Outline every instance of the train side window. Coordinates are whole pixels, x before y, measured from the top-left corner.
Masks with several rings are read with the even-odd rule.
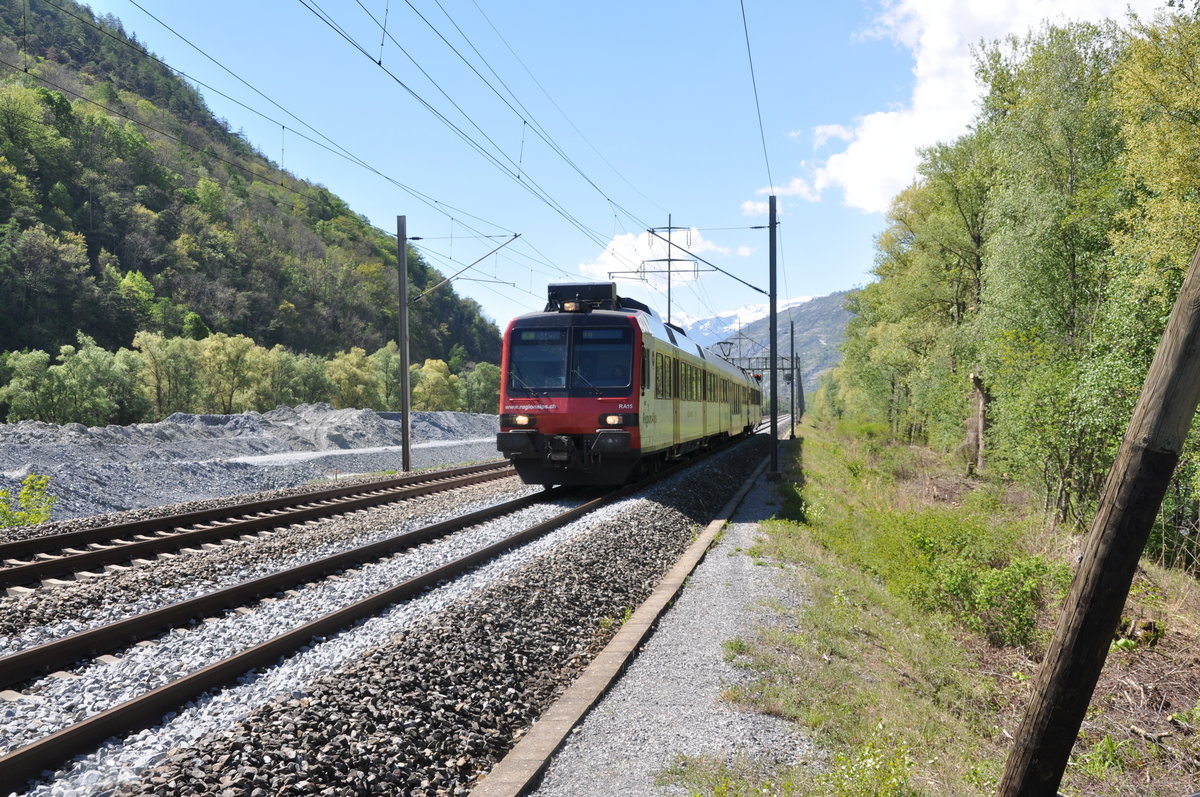
[[[641,392],[644,393],[648,392],[650,381],[650,354],[648,349],[643,348],[641,362]]]

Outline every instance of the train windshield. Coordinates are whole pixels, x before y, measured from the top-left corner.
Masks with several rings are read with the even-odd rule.
[[[575,327],[573,333],[571,387],[589,389],[612,388],[629,388],[631,375],[631,329],[627,327]]]
[[[514,329],[510,336],[508,389],[536,394],[546,391],[551,395],[596,396],[627,396],[631,387],[633,355],[633,335],[630,326],[586,327],[582,326]]]
[[[510,387],[521,389],[535,389],[562,388],[566,387],[567,333],[566,328],[534,328],[514,330],[510,340]]]

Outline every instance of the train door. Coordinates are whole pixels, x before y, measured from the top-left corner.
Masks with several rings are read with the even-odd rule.
[[[673,423],[673,446],[679,446],[681,442],[680,425],[680,364],[677,358],[672,357],[670,361],[671,363],[671,396]]]

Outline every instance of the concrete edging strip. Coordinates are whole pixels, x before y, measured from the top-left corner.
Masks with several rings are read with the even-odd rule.
[[[520,797],[536,784],[550,760],[571,731],[598,702],[615,682],[652,632],[655,625],[681,589],[687,577],[703,559],[719,533],[767,465],[768,460],[764,459],[660,582],[653,592],[570,686],[541,716],[514,747],[470,792],[470,797]]]

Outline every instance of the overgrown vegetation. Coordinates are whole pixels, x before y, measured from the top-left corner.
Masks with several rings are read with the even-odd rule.
[[[0,359],[0,373],[8,372],[8,382],[0,387],[0,408],[10,421],[32,419],[61,424],[75,422],[89,425],[122,424],[161,419],[175,412],[230,414],[247,410],[267,411],[278,406],[325,401],[337,406],[397,411],[400,407],[400,355],[393,341],[370,355],[356,347],[327,359],[309,354],[295,355],[279,344],[267,350],[248,338],[217,333],[200,339],[168,338],[156,333],[140,332],[134,337],[134,349],[108,353],[81,332],[76,346],[62,346],[53,364],[48,353],[40,350],[12,353]],[[467,362],[461,346],[455,346],[450,363],[432,359],[411,367],[412,407],[418,410],[462,410],[495,414],[499,403],[500,367],[492,364]]]
[[[955,459],[920,448],[886,442],[879,429],[844,423],[802,426],[802,436],[782,458],[784,510],[762,526],[766,537],[752,557],[792,564],[799,600],[772,625],[726,645],[726,654],[755,674],[751,683],[730,689],[728,697],[751,708],[795,721],[822,751],[816,760],[774,771],[755,764],[683,759],[664,776],[697,794],[914,795],[984,795],[994,793],[1081,540],[1070,526],[1055,526],[1008,480],[965,479]],[[1063,794],[1172,795],[1187,793],[1200,759],[1200,729],[1193,724],[1200,707],[1200,683],[1195,676],[1194,652],[1200,643],[1200,590],[1191,577],[1148,564],[1135,585],[1124,622],[1062,787]]]
[[[894,198],[888,229],[877,239],[876,281],[852,295],[845,358],[814,403],[835,417],[884,425],[890,438],[956,452],[965,470],[983,468],[1033,486],[1056,519],[1086,526],[1116,451],[1184,273],[1200,240],[1200,129],[1193,118],[1200,96],[1193,72],[1200,49],[1200,15],[1181,4],[1122,29],[1114,23],[1046,26],[1027,37],[985,44],[976,55],[984,101],[969,133],[925,151],[918,181]],[[1192,435],[1151,544],[1163,563],[1198,570],[1200,508],[1199,436]]]
[[[8,489],[0,489],[0,528],[40,524],[50,519],[56,498],[48,492],[49,476],[30,474],[22,482],[21,488],[15,500]]]
[[[203,338],[210,332],[253,339],[267,349],[327,356],[351,350],[378,351],[396,327],[398,258],[395,238],[375,228],[325,188],[298,179],[279,168],[211,114],[196,91],[127,36],[114,16],[95,17],[87,7],[65,0],[58,4],[0,2],[0,351],[56,350],[76,343],[79,332],[109,351],[131,346],[138,331],[174,338]],[[411,349],[415,362],[450,359],[456,343],[469,361],[499,363],[499,333],[475,302],[458,298],[449,286],[426,293],[443,278],[410,249],[404,265],[414,294],[423,297],[411,307]]]

